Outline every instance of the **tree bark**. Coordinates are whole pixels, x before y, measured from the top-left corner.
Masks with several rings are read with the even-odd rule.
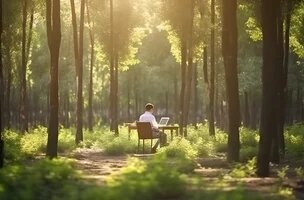
[[[277,41],[276,39],[278,34],[277,25],[277,16],[279,9],[279,2],[276,0],[262,0],[262,21],[263,43],[263,57],[262,78],[262,82],[263,86],[262,91],[262,109],[261,113],[260,134],[259,149],[257,161],[257,175],[261,177],[269,176],[269,163],[270,159],[271,147],[273,139],[276,135],[276,105],[273,101],[277,96],[276,79],[277,61],[277,57],[276,57],[279,52],[277,50]]]
[[[21,100],[20,111],[21,127],[21,131],[23,132],[27,132],[28,130],[28,108],[27,89],[27,81],[26,77],[27,65],[26,58],[27,60],[26,49],[26,40],[27,34],[26,30],[27,24],[27,0],[23,0],[22,3],[23,12],[22,31],[22,60],[21,79]]]
[[[237,42],[238,38],[237,25],[237,0],[228,1],[224,0],[223,3],[223,25],[222,40],[224,64],[225,70],[226,88],[228,107],[228,116],[229,120],[228,133],[228,148],[227,161],[239,161],[239,156],[240,144],[239,137],[240,115],[240,109],[239,96],[238,83],[237,60],[237,55],[238,49]]]
[[[197,124],[198,112],[198,69],[197,71],[198,66],[197,63],[195,63],[194,68],[194,96],[193,113],[193,126],[194,124],[195,128],[197,128]]]
[[[119,113],[118,109],[119,105],[118,98],[118,83],[119,65],[119,58],[118,53],[116,47],[115,49],[114,71],[114,81],[115,79],[114,88],[114,105],[113,109],[114,115],[114,130],[116,135],[119,135],[119,126],[118,128],[119,120]]]
[[[213,136],[215,135],[214,114],[214,99],[215,79],[215,0],[211,0],[211,41],[210,48],[211,46],[210,53],[211,57],[210,64],[210,71],[209,98],[209,133],[212,137]]]
[[[194,6],[194,1],[192,0],[191,1],[189,8],[189,23],[188,38],[187,36],[188,42],[188,48],[187,53],[188,51],[187,60],[188,58],[187,75],[186,89],[185,94],[186,92],[185,98],[184,117],[184,124],[185,128],[184,132],[184,136],[187,137],[187,127],[189,118],[189,114],[191,98],[192,85],[193,73],[193,34]]]
[[[47,152],[47,157],[52,158],[57,157],[58,139],[58,110],[59,106],[58,89],[58,75],[59,53],[61,40],[60,7],[60,0],[46,0],[46,6],[47,6],[46,10],[47,32],[48,43],[50,54],[51,65],[50,74],[51,75],[50,82],[50,115],[48,131]]]
[[[203,68],[204,78],[204,82],[209,85],[208,74],[208,60],[207,51],[207,47],[204,47],[203,58]]]
[[[114,132],[115,132],[115,116],[114,112],[115,102],[115,65],[114,46],[114,26],[113,5],[113,1],[115,0],[110,0],[110,113],[110,130]]]
[[[9,130],[11,127],[11,101],[11,95],[12,71],[11,53],[9,47],[7,50],[7,61],[8,59],[7,68],[7,76],[6,93],[5,98],[6,98],[5,102],[6,102],[5,106],[6,110],[6,126]]]
[[[4,165],[4,143],[2,133],[3,135],[3,113],[2,111],[4,93],[3,95],[4,88],[3,81],[3,71],[2,54],[2,37],[3,29],[2,12],[2,0],[0,0],[0,167],[1,169]]]
[[[90,131],[94,130],[93,129],[93,122],[94,118],[93,113],[93,76],[94,58],[94,34],[92,30],[91,20],[90,15],[88,1],[86,0],[87,15],[89,27],[89,31],[91,47],[91,51],[90,66],[90,71],[89,86],[89,90],[88,115],[88,126]]]
[[[248,93],[246,90],[244,93],[244,126],[248,128],[249,126],[250,128],[250,118],[249,103]]]
[[[185,99],[186,82],[187,56],[187,41],[185,38],[185,36],[182,36],[181,43],[181,85],[180,96],[180,100],[179,105],[180,103],[179,114],[179,120],[180,134],[183,135],[184,131],[184,120],[185,116],[184,109],[185,104],[184,97]]]

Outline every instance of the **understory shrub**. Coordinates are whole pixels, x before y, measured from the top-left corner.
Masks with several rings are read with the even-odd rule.
[[[185,195],[186,191],[186,181],[185,176],[177,171],[176,165],[169,167],[167,158],[163,155],[159,155],[151,160],[146,162],[135,159],[130,160],[128,167],[122,169],[119,173],[112,175],[109,179],[107,183],[108,189],[107,199],[114,200],[118,199],[133,200],[139,200],[143,199],[147,200],[162,199],[180,199]]]
[[[285,132],[285,141],[287,154],[290,158],[295,159],[300,159],[304,157],[304,125],[302,124],[296,124],[292,126],[287,128]]]
[[[172,165],[175,165],[179,172],[192,172],[195,168],[197,165],[195,161],[195,160],[197,156],[197,150],[193,147],[189,141],[184,138],[177,137],[168,146],[161,148],[157,154],[159,156],[167,158],[171,161]]]
[[[53,160],[45,160],[39,161],[31,166],[24,167],[20,166],[13,166],[7,167],[0,171],[0,200],[32,200],[39,199],[37,200],[50,199],[77,199],[80,190],[82,185],[84,185],[81,181],[79,172],[75,171],[72,165],[69,161],[56,159]]]

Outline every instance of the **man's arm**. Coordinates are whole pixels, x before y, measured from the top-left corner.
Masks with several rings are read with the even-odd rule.
[[[153,115],[152,126],[154,131],[159,131],[158,128],[158,124],[155,117]]]

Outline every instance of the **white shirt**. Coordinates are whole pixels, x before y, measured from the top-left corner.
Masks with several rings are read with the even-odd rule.
[[[151,113],[147,111],[145,113],[140,116],[139,121],[140,122],[150,122],[153,128],[158,129],[158,122],[157,124],[155,116]]]

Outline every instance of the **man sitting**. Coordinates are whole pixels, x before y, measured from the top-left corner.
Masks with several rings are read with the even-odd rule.
[[[152,153],[155,153],[158,146],[160,143],[160,147],[161,147],[167,144],[167,135],[159,130],[158,128],[158,124],[154,115],[153,114],[154,109],[154,105],[150,103],[148,103],[147,105],[146,103],[145,110],[146,110],[145,113],[140,116],[139,121],[140,122],[150,122],[152,127],[152,131],[153,137],[157,138],[158,137],[159,139],[155,145],[154,145],[152,149]]]

